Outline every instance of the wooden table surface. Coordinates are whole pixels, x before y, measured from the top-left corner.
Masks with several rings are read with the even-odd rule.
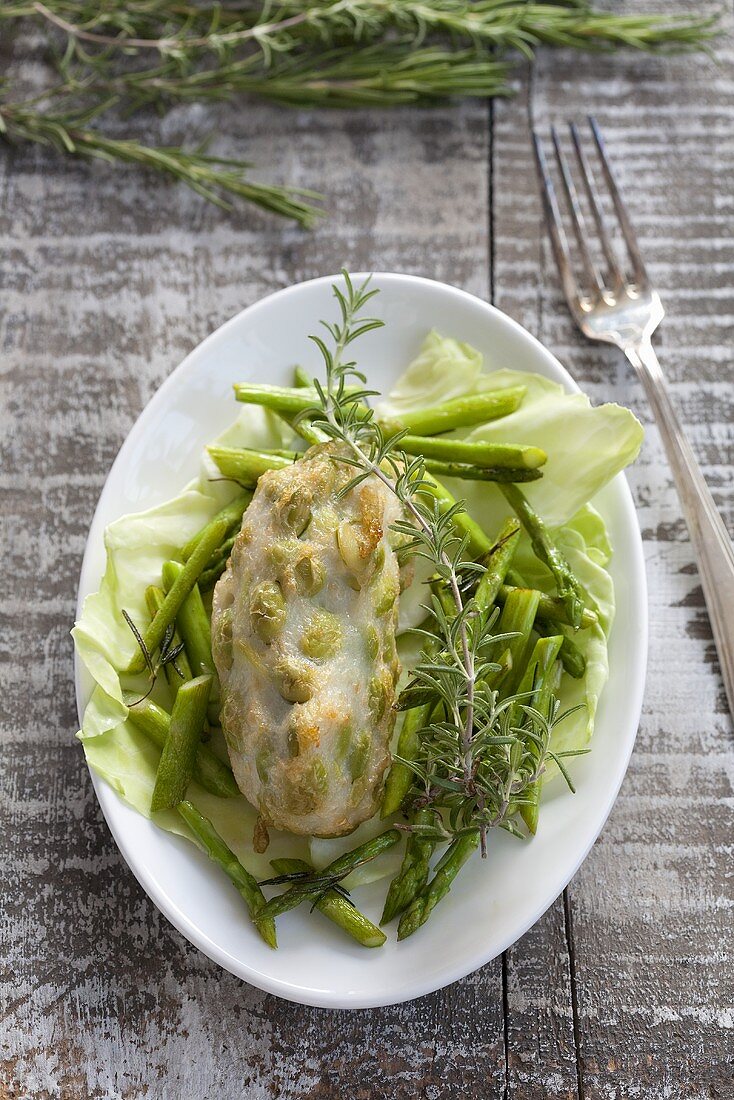
[[[203,133],[215,121],[222,149],[243,152],[267,175],[328,189],[331,218],[310,234],[253,211],[225,215],[186,190],[143,175],[73,162],[41,148],[0,149],[0,353],[3,419],[0,522],[3,534],[0,850],[2,854],[0,1098],[269,1098],[530,1100],[534,1098],[673,1100],[734,1097],[734,976],[732,970],[732,728],[695,566],[670,475],[639,386],[618,352],[589,345],[575,332],[561,298],[544,235],[529,142],[530,127],[596,113],[621,175],[650,270],[669,312],[656,343],[679,410],[721,510],[733,527],[734,165],[734,73],[731,42],[720,42],[717,65],[702,58],[586,57],[544,50],[533,69],[520,66],[514,100],[427,110],[289,113],[272,107],[188,111]],[[599,841],[563,896],[521,941],[480,971],[441,992],[389,1009],[336,1014],[277,1001],[224,972],[185,941],[156,910],[122,860],[102,818],[77,742],[70,633],[85,536],[106,472],[135,418],[167,374],[211,330],[262,295],[297,280],[333,272],[341,267],[405,271],[448,281],[494,302],[547,344],[594,399],[629,403],[649,428],[641,457],[629,474],[642,528],[649,577],[651,633],[647,690],[638,742],[621,794]],[[731,1],[721,27],[734,32]]]

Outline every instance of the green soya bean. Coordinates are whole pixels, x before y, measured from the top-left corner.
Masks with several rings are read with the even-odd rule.
[[[299,645],[302,652],[308,657],[314,660],[323,660],[334,656],[340,649],[342,645],[343,634],[340,619],[334,614],[322,609],[315,609],[306,621]]]
[[[310,523],[313,515],[312,511],[313,497],[310,491],[300,487],[295,487],[288,496],[281,500],[277,506],[279,516],[281,521],[291,534],[297,538],[302,535]]]
[[[350,747],[348,764],[350,776],[353,782],[360,778],[365,772],[371,746],[371,739],[367,731],[363,730],[354,738]]]
[[[149,654],[153,654],[159,647],[168,627],[175,619],[183,603],[193,588],[215,550],[227,536],[227,521],[217,521],[200,540],[185,565],[181,567],[174,582],[168,591],[162,606],[142,636]],[[142,652],[138,652],[131,661],[126,672],[132,675],[142,672],[145,667],[145,659]]]
[[[313,669],[308,667],[306,663],[284,657],[276,663],[274,670],[274,679],[277,689],[285,700],[295,703],[305,703],[312,697],[314,689],[312,677]]]
[[[441,859],[435,869],[433,878],[420,891],[402,916],[398,928],[398,940],[405,939],[419,928],[428,918],[435,905],[449,892],[452,882],[465,862],[469,859],[479,844],[479,836],[478,832],[463,835],[454,839]]]
[[[228,530],[235,526],[240,524],[242,517],[252,498],[252,492],[243,492],[228,504],[210,521],[185,544],[181,551],[181,560],[185,562],[189,559],[199,541],[210,531],[213,525],[218,522],[226,522]]]
[[[495,630],[496,634],[515,634],[506,641],[506,648],[503,655],[510,655],[507,661],[497,658],[505,666],[502,671],[489,674],[487,680],[491,688],[498,690],[503,697],[513,693],[522,676],[531,643],[531,635],[539,601],[539,592],[529,589],[516,589],[508,598],[503,608]]]
[[[380,947],[386,942],[386,935],[362,914],[354,905],[335,890],[329,889],[315,902],[315,908],[362,945],[368,947]],[[271,865],[278,876],[300,872],[313,873],[313,867],[304,860],[283,858],[271,860]]]
[[[249,605],[251,628],[264,644],[270,644],[281,634],[286,622],[287,613],[286,606],[279,584],[275,582],[267,581],[256,586],[251,592]]]
[[[404,858],[399,872],[390,883],[380,923],[385,924],[401,913],[409,906],[428,880],[430,859],[437,842],[434,838],[424,836],[417,832],[410,832],[408,836]],[[434,824],[433,814],[426,809],[420,809],[413,815],[412,824],[427,826]]]
[[[200,743],[196,751],[193,775],[194,779],[209,792],[223,798],[237,797],[240,793],[231,770],[210,748]],[[162,751],[167,740],[171,719],[169,713],[149,699],[131,705],[126,699],[129,708],[128,718],[139,729]]]
[[[203,846],[212,861],[218,864],[229,878],[245,901],[253,919],[264,908],[266,901],[256,879],[246,870],[216,831],[211,822],[199,812],[193,804],[187,801],[182,801],[177,808],[180,815]],[[275,926],[272,920],[259,920],[256,925],[261,936],[270,947],[277,948],[277,942]]]
[[[164,670],[168,684],[174,697],[182,683],[192,678],[192,673],[186,653],[184,648],[175,659],[175,667],[173,661],[168,661],[164,666]],[[146,603],[152,619],[163,607],[165,600],[165,594],[162,589],[157,586],[151,585],[146,590]],[[174,630],[169,650],[174,652],[182,642],[178,631]]]
[[[389,817],[398,812],[412,785],[415,777],[411,769],[399,761],[393,761],[386,780],[381,812],[381,818]],[[406,711],[398,739],[396,755],[408,760],[415,759],[419,745],[419,732],[430,720],[431,704],[425,704]]]
[[[546,453],[537,447],[527,445],[505,444],[481,441],[449,439],[440,437],[425,437],[409,435],[402,438],[399,445],[406,453],[447,462],[467,464],[479,467],[494,468],[505,467],[534,469],[544,464],[547,459]]]
[[[194,773],[197,751],[204,726],[212,681],[211,676],[200,676],[183,684],[177,694],[173,707],[168,735],[159,761],[151,803],[151,812],[173,808],[184,799],[186,791]]]
[[[211,640],[211,625],[198,586],[195,584],[179,608],[176,618],[176,623],[183,640],[192,671],[196,675],[210,675],[212,679],[209,716],[211,722],[217,725],[220,696],[220,687],[212,655]],[[170,561],[163,563],[162,574],[165,589],[171,590],[186,567],[177,562]]]
[[[519,520],[510,518],[505,521],[500,531],[496,542],[482,562],[485,567],[485,572],[480,579],[475,596],[475,602],[480,609],[487,610],[496,602],[498,593],[503,582],[520,539],[521,527]]]
[[[321,879],[332,878],[339,880],[361,865],[371,860],[398,842],[400,835],[397,830],[391,829],[366,842],[335,860],[318,873]],[[318,884],[297,884],[268,902],[259,919],[271,919],[280,914],[289,911],[321,891],[322,887]]]
[[[295,562],[293,569],[293,573],[296,586],[299,595],[314,595],[318,593],[326,582],[326,572],[323,563],[311,553],[306,553]]]
[[[481,392],[449,400],[439,405],[431,406],[382,421],[381,426],[387,436],[406,429],[413,435],[436,435],[456,428],[483,423],[510,414],[518,408],[526,392],[526,387],[521,386],[498,390]]]

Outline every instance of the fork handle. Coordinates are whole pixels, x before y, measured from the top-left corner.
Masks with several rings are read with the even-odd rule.
[[[643,384],[660,432],[674,476],[695,554],[718,655],[730,711],[734,716],[734,547],[670,399],[658,360],[649,338],[623,348]]]

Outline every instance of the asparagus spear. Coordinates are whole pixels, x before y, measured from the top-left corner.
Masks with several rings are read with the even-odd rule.
[[[184,799],[186,791],[193,777],[197,751],[204,725],[211,684],[211,676],[200,676],[187,682],[180,687],[174,702],[168,733],[160,758],[151,803],[151,812],[173,808]]]
[[[223,798],[237,797],[240,793],[231,770],[210,748],[200,743],[196,749],[193,773],[194,779],[209,792]],[[145,699],[130,706],[128,717],[162,752],[169,733],[171,717],[167,712],[149,699]]]
[[[333,889],[329,889],[319,897],[315,904],[315,908],[364,946],[371,948],[382,946],[386,940],[385,934],[367,918],[349,901]],[[313,873],[313,867],[305,861],[298,859],[283,858],[271,860],[271,865],[278,876],[300,872]]]
[[[489,442],[406,435],[399,442],[400,448],[408,454],[421,455],[427,458],[491,468],[496,467],[522,468],[535,469],[545,463],[547,456],[540,448],[527,445],[504,444]]]
[[[182,648],[175,659],[175,668],[173,661],[167,661],[163,666],[167,681],[174,697],[182,683],[192,678],[192,672],[184,649]],[[152,619],[161,609],[165,600],[165,595],[162,589],[154,585],[150,585],[146,590],[146,603]],[[178,631],[174,630],[169,649],[171,651],[177,650],[182,644]]]
[[[218,553],[210,562],[207,568],[202,574],[199,580],[198,584],[200,592],[206,592],[213,588],[225,569],[235,542],[237,537],[237,533],[225,541],[220,548]]]
[[[463,480],[483,481],[505,483],[531,482],[539,479],[543,475],[539,469],[525,467],[487,466],[476,466],[461,462],[454,462],[425,458],[424,463],[425,469],[432,473]]]
[[[386,780],[381,810],[381,818],[388,818],[399,810],[413,783],[414,774],[406,764],[396,760],[392,764]],[[430,703],[406,710],[398,739],[396,755],[408,760],[414,759],[419,743],[418,733],[429,720],[431,709]]]
[[[240,525],[242,517],[252,498],[252,492],[244,491],[228,504],[185,544],[181,551],[181,561],[187,562],[196,546],[208,533],[214,524],[224,521],[229,529]]]
[[[432,910],[449,891],[452,883],[461,868],[474,852],[479,844],[479,830],[456,837],[451,843],[437,866],[433,877],[419,892],[401,917],[398,928],[398,940],[403,940],[415,932],[428,918]]]
[[[381,425],[387,436],[407,429],[412,435],[434,435],[461,427],[484,423],[509,414],[518,408],[526,392],[526,387],[521,386],[493,391],[485,391],[451,400],[397,417],[382,419]],[[261,405],[287,417],[292,417],[319,404],[319,397],[312,385],[300,387],[280,387],[262,384],[241,383],[234,386],[237,401]],[[365,416],[368,410],[363,406]]]
[[[264,896],[255,878],[244,867],[219,835],[210,821],[189,801],[182,801],[177,808],[180,815],[203,846],[211,859],[220,866],[243,898],[253,919],[257,917],[266,904]],[[270,947],[277,948],[277,941],[274,921],[263,918],[256,921],[258,932]]]
[[[300,456],[295,452],[291,452],[290,457],[269,452],[260,452],[243,448],[233,448],[210,446],[208,452],[224,476],[231,478],[241,483],[255,486],[260,476],[268,470],[286,468]]]
[[[381,924],[388,923],[407,908],[427,882],[429,873],[429,862],[437,842],[434,838],[423,835],[418,832],[411,832],[408,836],[405,853],[400,870],[390,883],[381,919]],[[433,821],[432,815],[428,809],[420,809],[413,815],[412,823],[416,825],[430,825]]]
[[[523,673],[531,642],[531,635],[539,601],[539,593],[531,589],[514,589],[507,599],[498,621],[496,634],[510,633],[515,635],[508,640],[506,650],[499,663],[503,666],[501,671],[489,674],[488,681],[492,688],[499,691],[504,696],[512,694]]]
[[[271,919],[296,907],[304,901],[324,891],[324,886],[339,881],[359,866],[373,859],[399,841],[400,835],[397,830],[391,829],[368,841],[333,861],[317,874],[317,878],[313,882],[296,884],[282,894],[272,898],[258,916],[258,921]]]
[[[411,434],[426,436],[435,435],[462,427],[484,423],[510,414],[518,408],[526,392],[526,387],[519,386],[500,390],[485,391],[454,399],[395,417],[383,419],[381,425],[386,435],[392,435],[407,429]]]
[[[526,694],[525,702],[538,710],[548,718],[554,690],[557,685],[554,674],[557,667],[556,662],[562,647],[563,636],[557,635],[540,639],[536,644],[519,687],[519,694]],[[541,782],[539,778],[527,787],[520,805],[520,813],[531,834],[535,834],[538,822]],[[538,749],[535,745],[533,751],[537,761]],[[515,706],[512,711],[518,711],[520,706]]]
[[[533,549],[538,558],[548,567],[553,575],[559,596],[565,605],[570,624],[576,628],[580,626],[584,605],[584,596],[581,587],[565,557],[553,541],[543,521],[529,503],[520,489],[510,484],[500,484],[501,490],[523,524],[530,537]]]
[[[571,625],[565,604],[558,598],[539,592],[538,618],[546,623]],[[495,602],[503,605],[511,592],[520,589],[528,588],[517,575],[510,571],[508,579],[512,578],[512,583],[501,586],[497,594]],[[599,618],[594,611],[589,608],[584,608],[579,626],[580,629],[585,629],[597,623]]]
[[[574,678],[579,679],[583,677],[586,667],[586,660],[583,653],[573,640],[568,637],[557,624],[547,622],[536,617],[534,629],[542,638],[548,638],[554,636],[560,636],[562,640],[559,654],[559,658],[565,671]]]
[[[198,585],[194,584],[178,610],[176,621],[181,636],[183,640],[191,668],[195,675],[208,674],[212,679],[209,713],[210,721],[214,724],[218,724],[218,713],[220,697],[220,687],[212,655],[210,621],[204,605]],[[163,582],[167,590],[172,590],[186,567],[177,562],[168,561],[163,564],[162,571]]]
[[[168,592],[160,609],[154,617],[143,635],[143,643],[148,654],[153,654],[160,645],[168,627],[174,620],[181,606],[193,587],[217,547],[221,544],[227,533],[227,521],[219,520],[210,526],[208,531],[197,544],[191,555]],[[142,672],[146,664],[145,654],[141,651],[135,654],[126,671],[132,675]]]
[[[307,371],[300,365],[296,365],[294,369],[294,386],[297,388],[313,388],[313,379]]]
[[[480,580],[475,595],[475,602],[481,610],[488,610],[495,602],[519,541],[521,528],[519,521],[513,518],[508,518],[503,525],[495,543],[482,561],[485,571]]]
[[[454,516],[453,525],[459,537],[468,536],[468,540],[466,552],[470,558],[479,559],[486,555],[492,549],[492,544],[480,526],[471,517],[467,512],[459,512]],[[442,514],[454,506],[457,502],[450,492],[431,473],[426,472],[424,476],[422,490],[426,494],[431,496],[439,503],[439,509]]]

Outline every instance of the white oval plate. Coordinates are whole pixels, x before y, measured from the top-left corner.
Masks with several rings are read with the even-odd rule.
[[[492,836],[487,861],[475,859],[456,880],[450,895],[416,936],[398,945],[393,934],[382,949],[367,952],[324,921],[299,909],[279,922],[280,949],[271,951],[252,930],[240,899],[221,872],[187,842],[163,831],[123,803],[110,787],[93,775],[95,789],[112,834],[135,876],[162,912],[194,944],[223,967],[255,986],[296,1002],[338,1009],[384,1006],[427,994],[472,972],[511,945],[542,915],[571,879],[597,837],[615,801],[634,744],[642,701],[647,644],[647,597],[641,539],[629,489],[622,474],[595,501],[606,517],[615,551],[612,567],[618,610],[610,644],[610,679],[600,704],[591,754],[573,763],[578,792],[574,797],[556,782],[546,791],[539,834],[526,844],[502,832]],[[90,530],[80,579],[79,602],[98,588],[104,566],[103,532],[107,524],[126,513],[147,508],[173,496],[198,472],[200,450],[236,416],[231,386],[240,379],[289,384],[294,362],[318,369],[318,354],[306,338],[323,318],[333,318],[332,278],[321,278],[282,290],[251,306],[208,337],[160,387],[130,432],[108,476]],[[412,276],[377,273],[373,284],[382,290],[375,307],[387,326],[361,339],[358,358],[372,385],[385,392],[415,354],[429,327],[467,342],[484,352],[486,367],[507,366],[538,372],[574,390],[579,389],[558,361],[518,324],[484,302],[456,288]],[[382,882],[358,890],[357,903],[372,918],[378,920],[386,885]],[[81,714],[91,688],[85,671],[76,663],[77,700]]]

